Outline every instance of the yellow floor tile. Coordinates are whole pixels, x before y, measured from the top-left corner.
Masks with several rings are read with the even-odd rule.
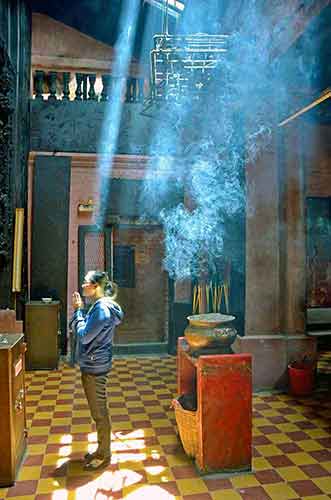
[[[130,408],[134,408],[141,407],[142,405],[140,401],[127,401],[123,406],[127,408],[129,413],[130,413]],[[111,403],[110,406],[111,408]]]
[[[284,483],[276,483],[268,485],[264,485],[265,490],[271,498],[273,500],[286,500],[297,499],[298,495],[288,484]]]
[[[292,453],[287,455],[292,462],[297,465],[306,465],[313,464],[317,463],[317,460],[307,453],[301,452],[303,453],[300,452],[296,453]]]
[[[49,435],[49,427],[32,427],[28,429],[28,435],[31,436],[40,436]]]
[[[158,441],[159,441],[161,445],[172,444],[180,444],[180,439],[178,436],[174,435],[162,435],[158,437]]]
[[[270,402],[269,405],[274,409],[286,408],[287,406],[285,402],[281,401],[272,401],[274,402]]]
[[[46,444],[29,444],[28,447],[27,454],[29,455],[44,454],[46,450]]]
[[[130,420],[133,422],[140,421],[144,421],[149,419],[148,415],[145,413],[141,413],[137,414],[134,414],[130,415]]]
[[[112,428],[113,432],[122,431],[128,431],[133,429],[133,427],[132,423],[128,421],[129,422],[112,422]]]
[[[127,453],[129,454],[120,454],[115,457],[117,463],[120,471],[121,470],[140,471],[144,470],[144,466],[141,462],[147,458],[147,457],[145,453],[139,453],[131,454]]]
[[[125,398],[123,397],[116,397],[112,396],[111,399],[111,401],[118,403],[122,403],[124,407],[125,405]]]
[[[252,461],[253,470],[258,471],[262,470],[266,470],[270,469],[270,464],[265,458],[261,457],[254,457]]]
[[[51,434],[48,437],[48,439],[47,443],[50,444],[68,444],[68,441],[73,438],[66,438],[71,435],[70,431],[69,433]]]
[[[329,462],[324,462],[321,464],[325,470],[326,469],[331,475],[331,461],[327,461]]]
[[[73,418],[86,417],[90,418],[91,417],[90,412],[89,410],[77,410],[72,412],[72,416]]]
[[[230,477],[230,480],[234,488],[246,488],[255,486],[259,486],[260,484],[253,474],[242,474],[244,475],[239,475],[234,477]]]
[[[266,457],[271,456],[282,455],[283,453],[277,446],[273,445],[259,445],[261,446],[256,446],[257,451],[263,456]]]
[[[176,483],[181,495],[186,495],[204,493],[208,492],[207,486],[203,480],[198,478],[192,478],[188,479],[179,479]]]
[[[144,499],[171,500],[181,500],[181,497],[174,496],[168,493],[166,489],[162,489],[162,486],[156,485],[142,485],[138,486],[130,491],[123,491],[125,500],[140,500]]]
[[[304,480],[308,479],[308,476],[298,467],[294,466],[291,466],[287,467],[282,467],[277,470],[278,474],[287,481]]]
[[[329,478],[324,477],[322,478],[314,478],[313,481],[321,490],[324,494],[331,494],[331,477]]]
[[[71,431],[73,434],[78,433],[87,433],[92,432],[92,421],[91,419],[91,424],[84,424],[72,425],[71,427]]]
[[[180,454],[172,455],[166,455],[167,461],[170,467],[192,464],[192,463],[184,453]]]
[[[263,415],[268,418],[272,417],[276,417],[280,415],[276,410],[271,409],[269,410],[265,410],[263,411]]]
[[[164,412],[164,409],[162,407],[158,406],[149,406],[145,408],[146,413],[151,414],[151,413]],[[171,412],[173,415],[173,410]]]
[[[252,435],[253,437],[263,435],[263,434],[259,429],[258,427],[254,427],[252,430]]]
[[[21,467],[21,468],[17,476],[17,481],[30,480],[39,480],[40,476],[40,466],[24,466],[26,467]],[[1,491],[0,493],[0,498],[1,496]]]
[[[113,415],[129,415],[129,411],[125,408],[112,408],[110,405],[110,414]]]
[[[30,394],[29,396],[28,394],[29,401],[34,402],[39,402],[40,398],[40,395],[38,395]]]
[[[47,412],[39,411],[38,409],[38,419],[52,419],[53,417],[53,412]],[[36,418],[36,416],[35,414],[33,418]]]
[[[300,430],[299,427],[292,423],[285,423],[281,424],[277,424],[277,428],[283,433],[295,432]]]
[[[304,451],[308,452],[322,450],[323,448],[321,445],[321,444],[314,440],[302,440],[304,441],[300,441],[297,443]]]
[[[154,401],[155,399],[155,395],[142,395],[140,396],[142,401]]]
[[[66,478],[48,478],[46,479],[40,479],[38,483],[37,494],[41,494],[53,493],[54,498],[55,498],[55,494],[53,492],[60,489],[62,490],[65,489],[66,479]]]
[[[330,500],[330,496],[328,495],[315,495],[313,496],[306,496],[305,495],[304,500]]]
[[[305,430],[305,433],[310,437],[314,439],[317,439],[326,437],[330,437],[330,433],[329,433],[322,429],[312,429],[310,430]]]
[[[173,481],[175,480],[174,476],[171,471],[172,470],[168,467],[161,466],[155,465],[157,466],[149,466],[145,467],[147,482],[152,484],[153,483],[159,483]]]
[[[254,427],[258,427],[263,426],[270,425],[270,421],[266,418],[259,417],[254,419],[254,424],[253,422]]]
[[[60,454],[46,454],[43,460],[43,465],[54,465],[58,466],[59,462],[59,461],[62,457],[62,459],[65,457],[58,455]]]
[[[273,434],[268,434],[268,438],[272,443],[276,444],[280,444],[287,443],[291,442],[291,440],[286,434],[280,433],[271,433]]]
[[[286,415],[286,419],[292,423],[302,422],[302,421],[306,420],[306,417],[298,413],[299,414],[292,414]]]
[[[56,404],[56,411],[62,412],[63,411],[72,411],[72,405],[70,404]]]
[[[53,418],[51,424],[53,426],[58,426],[71,425],[72,421],[72,418],[70,417],[66,417],[64,418]]]
[[[159,428],[164,427],[168,427],[172,425],[170,421],[166,419],[151,419],[152,425],[155,427]]]
[[[81,452],[87,453],[87,443],[85,442],[75,442],[71,444],[72,452],[72,453]]]

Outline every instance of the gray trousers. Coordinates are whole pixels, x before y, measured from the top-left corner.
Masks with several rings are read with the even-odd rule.
[[[98,375],[81,372],[81,378],[83,387],[88,403],[91,415],[96,424],[98,446],[97,453],[100,457],[105,458],[110,457],[111,427],[107,399],[107,384],[108,374]]]

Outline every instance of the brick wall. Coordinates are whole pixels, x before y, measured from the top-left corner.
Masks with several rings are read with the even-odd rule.
[[[161,229],[155,228],[148,230],[141,227],[134,228],[119,228],[114,231],[114,245],[128,245],[133,246],[135,255],[135,288],[124,288],[120,289],[118,300],[126,313],[125,320],[116,332],[115,343],[158,342],[165,341],[167,337],[168,315],[168,300],[167,275],[162,270],[163,248],[162,242],[163,234]]]

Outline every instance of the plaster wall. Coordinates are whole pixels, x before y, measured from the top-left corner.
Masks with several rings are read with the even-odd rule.
[[[114,233],[114,245],[129,245],[134,247],[135,255],[135,271],[136,279],[135,288],[121,288],[118,299],[126,313],[125,322],[117,329],[115,343],[119,344],[153,342],[162,342],[166,340],[168,328],[168,279],[166,273],[162,271],[163,247],[163,233],[161,227],[144,228],[144,226],[128,227],[115,226]],[[64,155],[57,154],[61,156],[69,156],[71,160],[71,175],[68,250],[68,290],[67,297],[68,313],[67,322],[72,314],[71,298],[73,291],[79,289],[78,262],[78,230],[79,226],[96,224],[97,219],[99,196],[98,163],[100,159],[97,155],[91,154]],[[113,178],[118,178],[136,180],[143,180],[146,174],[147,158],[130,156],[117,156],[114,160],[111,174]],[[33,200],[32,194],[34,159],[36,154],[32,153],[30,157],[29,168],[29,210],[28,215],[29,241],[29,257],[31,253],[31,235],[33,230],[32,211]],[[97,204],[94,212],[78,212],[79,203],[86,203],[89,198]],[[29,277],[31,273],[31,267],[29,263]]]
[[[60,71],[95,72],[110,73],[114,58],[114,52],[113,48],[58,21],[44,14],[37,13],[33,13],[32,18],[32,68],[36,69]],[[138,75],[142,72],[137,63],[133,60],[131,66],[130,73],[133,77]]]

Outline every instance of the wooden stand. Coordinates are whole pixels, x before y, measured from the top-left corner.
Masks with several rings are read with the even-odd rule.
[[[59,356],[58,351],[58,337],[60,325],[59,320],[59,311],[60,301],[53,301],[50,303],[45,303],[41,301],[31,301],[26,304],[26,328],[25,333],[27,345],[27,355],[26,360],[27,366],[27,370],[42,369],[57,369]]]
[[[23,334],[10,334],[0,334],[0,442],[1,457],[0,462],[0,487],[9,486],[13,484],[26,447],[26,431],[25,396],[24,380],[25,368],[24,357],[25,349],[24,338]]]
[[[198,451],[195,458],[197,467],[201,473],[250,471],[252,456],[252,360],[250,354],[213,355],[202,355],[197,359],[189,355],[188,344],[183,336],[178,341],[177,368],[178,395],[191,393],[197,390]]]

